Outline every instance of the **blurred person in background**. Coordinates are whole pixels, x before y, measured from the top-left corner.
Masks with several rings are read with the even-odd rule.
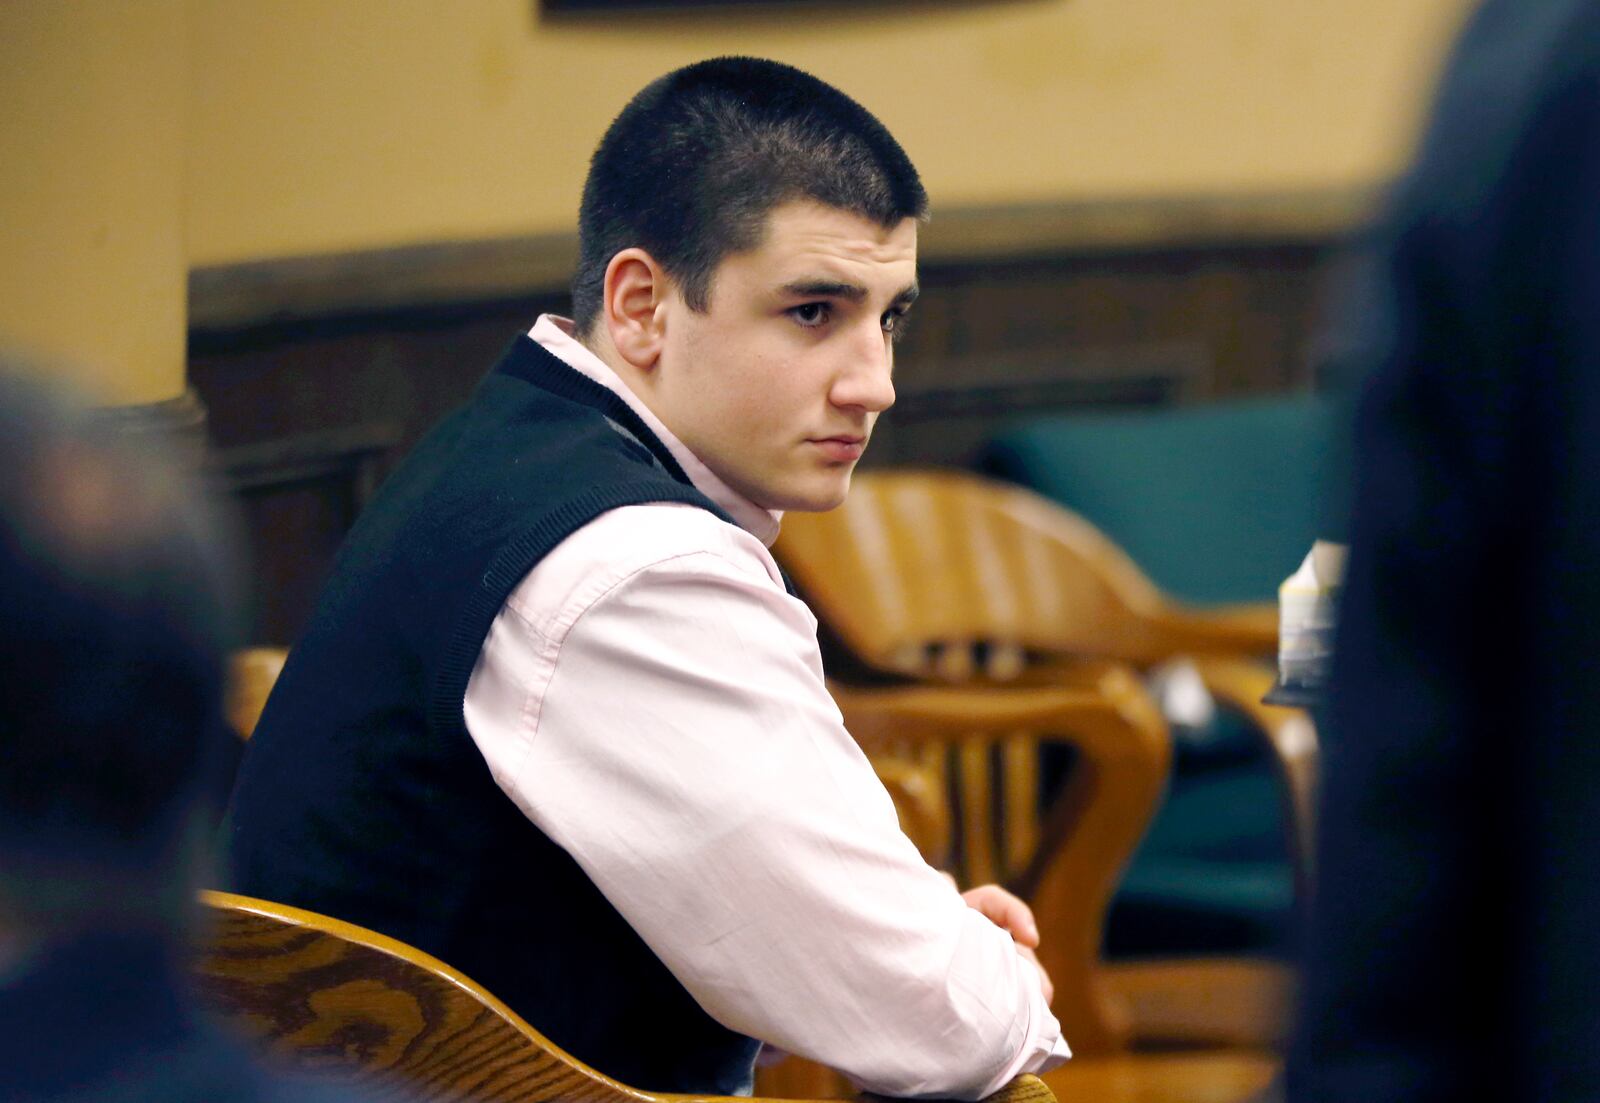
[[[8,1101],[312,1101],[334,1098],[302,1083],[284,1083],[254,1068],[234,1045],[205,1027],[184,992],[182,965],[195,886],[204,871],[232,736],[222,721],[224,656],[231,632],[227,555],[207,511],[173,467],[97,426],[92,417],[36,384],[25,382],[0,361],[0,1097]]]
[[[1471,20],[1449,64],[1415,164],[1395,190],[1366,251],[1364,276],[1347,303],[1344,352],[1365,375],[1355,435],[1350,558],[1325,726],[1325,781],[1302,1022],[1288,1068],[1291,1101],[1600,1100],[1600,674],[1600,4],[1587,0],[1489,0]]]

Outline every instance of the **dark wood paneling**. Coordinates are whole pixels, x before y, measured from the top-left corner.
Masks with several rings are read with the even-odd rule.
[[[970,465],[982,443],[1010,419],[1093,405],[1177,402],[1279,392],[1308,384],[1311,377],[1310,350],[1332,241],[1312,243],[1192,247],[1005,261],[930,265],[922,272],[923,295],[899,351],[899,406],[886,417],[871,462]]]
[[[208,408],[214,466],[238,502],[252,560],[250,640],[287,645],[299,635],[342,538],[370,492],[430,426],[463,401],[512,338],[541,310],[565,309],[565,296],[555,296],[275,323],[233,330],[193,332],[190,343],[190,380]]]
[[[1179,402],[1279,391],[1309,385],[1313,333],[1334,238],[1304,234],[1291,240],[1159,246],[987,259],[951,252],[922,265],[923,296],[896,356],[900,405],[882,422],[867,463],[967,465],[995,431],[1014,418],[1088,405]],[[208,326],[191,334],[191,382],[210,411],[211,439],[220,450],[257,446],[309,447],[353,433],[393,443],[371,448],[358,463],[335,464],[310,479],[288,462],[276,476],[268,463],[241,496],[258,563],[257,637],[282,643],[293,637],[344,528],[363,497],[359,482],[380,479],[422,433],[465,397],[507,344],[543,310],[566,311],[566,295],[548,291],[435,305]]]

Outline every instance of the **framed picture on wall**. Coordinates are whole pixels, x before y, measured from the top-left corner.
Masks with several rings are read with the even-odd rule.
[[[754,7],[773,9],[817,4],[820,0],[541,0],[542,7],[548,11],[559,13],[609,12],[652,9],[658,10],[675,8],[702,11],[709,9],[732,9]]]

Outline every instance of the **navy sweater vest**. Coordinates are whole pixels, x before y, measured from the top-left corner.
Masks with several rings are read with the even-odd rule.
[[[726,1094],[748,1089],[756,1043],[717,1024],[695,1002],[568,856],[527,820],[497,785],[465,727],[462,702],[476,657],[501,604],[527,572],[564,538],[607,509],[640,502],[686,502],[726,515],[694,488],[668,451],[627,405],[523,336],[479,386],[471,400],[420,442],[363,513],[340,554],[307,631],[293,649],[246,752],[224,830],[235,891],[307,908],[374,929],[432,954],[477,980],[569,1053],[623,1082],[650,1090]]]

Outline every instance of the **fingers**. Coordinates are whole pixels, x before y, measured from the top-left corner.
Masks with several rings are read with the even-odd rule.
[[[1018,897],[997,885],[991,884],[977,887],[962,894],[963,900],[972,908],[1012,935],[1018,953],[1038,972],[1043,997],[1047,1005],[1053,1002],[1054,992],[1053,983],[1038,959],[1035,950],[1039,944],[1039,934],[1036,921],[1030,908]]]
[[[1024,945],[1017,945],[1018,954],[1030,962],[1037,971],[1040,979],[1042,994],[1047,1005],[1052,1004],[1054,992],[1053,984],[1048,974],[1040,963],[1032,948]]]
[[[971,889],[961,895],[969,906],[1012,935],[1015,941],[1025,947],[1034,948],[1039,945],[1039,934],[1036,921],[1030,908],[1018,897],[997,885],[990,884]]]

